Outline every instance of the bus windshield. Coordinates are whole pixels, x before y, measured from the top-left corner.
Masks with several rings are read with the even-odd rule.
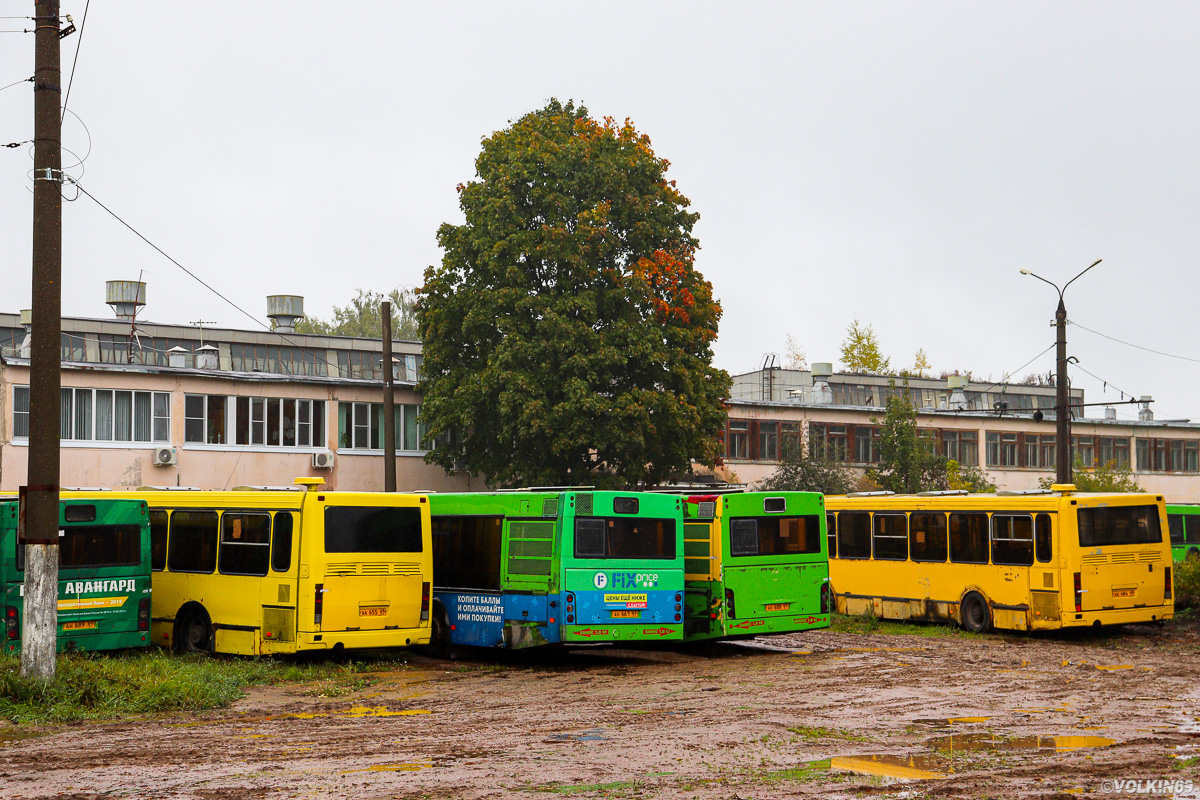
[[[821,549],[819,520],[816,515],[792,517],[748,517],[730,518],[730,541],[731,555],[735,557],[769,555],[808,554],[820,553]]]
[[[420,510],[414,507],[387,507],[327,506],[325,510],[325,553],[417,553],[422,552],[422,533]]]
[[[1163,542],[1159,516],[1159,508],[1154,505],[1134,506],[1115,506],[1084,508],[1078,509],[1078,529],[1080,546],[1098,546],[1155,543]]]
[[[617,518],[588,517],[575,519],[575,558],[639,559],[658,559],[673,560],[676,556],[676,533],[675,520],[669,519],[625,517]]]

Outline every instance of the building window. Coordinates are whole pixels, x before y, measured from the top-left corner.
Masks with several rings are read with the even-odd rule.
[[[61,338],[61,361],[80,362],[86,361],[86,339],[83,335],[67,333],[64,332],[60,334]]]
[[[1091,467],[1096,466],[1094,441],[1094,437],[1090,436],[1072,436],[1072,462],[1080,462],[1086,467]]]
[[[1018,434],[1014,432],[986,432],[986,445],[987,467],[1019,467],[1018,452]]]
[[[60,390],[60,438],[65,441],[142,442],[170,442],[170,393],[162,392],[69,388]],[[28,386],[14,386],[13,437],[29,437],[30,398]]]
[[[1200,443],[1195,440],[1169,439],[1141,439],[1137,439],[1138,467],[1140,471],[1175,472],[1200,472]]]
[[[357,450],[381,450],[383,440],[383,403],[341,402],[338,406],[339,430],[339,448]],[[420,417],[420,406],[411,404],[396,404],[394,408],[395,418],[395,446],[398,451],[419,452],[433,448],[433,442],[429,440],[425,426]]]
[[[1104,466],[1111,465],[1118,469],[1128,469],[1130,465],[1130,447],[1128,438],[1120,437],[1103,437],[1097,437],[1097,444],[1099,451],[1099,463]]]
[[[733,459],[749,459],[749,432],[750,424],[749,420],[731,420],[728,423],[726,443],[726,457]]]
[[[868,426],[855,426],[854,441],[854,461],[860,463],[879,463],[880,455],[878,444],[878,429]]]
[[[324,422],[325,401],[318,400],[286,398],[232,397],[217,395],[185,395],[185,441],[198,443],[282,447],[325,447]]]
[[[758,439],[759,443],[758,458],[762,460],[775,461],[779,459],[779,423],[772,421],[759,421],[758,426]]]
[[[1055,436],[1042,434],[1023,434],[1024,449],[1024,466],[1034,468],[1054,468],[1056,464],[1056,457]]]
[[[800,452],[800,448],[802,445],[801,426],[799,422],[782,422],[780,425],[780,454],[781,458],[796,457]]]
[[[942,456],[949,460],[953,460],[964,466],[979,466],[978,441],[978,431],[941,430],[942,446]]]
[[[809,442],[810,456],[814,458],[842,462],[847,461],[847,426],[822,423],[809,423]]]
[[[235,371],[280,374],[324,376],[328,374],[327,365],[322,354],[318,356],[318,352],[298,347],[239,343],[230,343],[231,368]]]

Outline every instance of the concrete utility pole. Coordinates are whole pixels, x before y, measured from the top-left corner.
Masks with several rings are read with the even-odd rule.
[[[383,427],[384,445],[384,492],[396,492],[395,418],[394,413],[394,382],[392,345],[391,304],[386,301],[381,304],[382,334],[382,354],[384,378],[384,396],[383,407],[384,423]]]
[[[1073,474],[1071,454],[1071,433],[1069,385],[1067,371],[1068,359],[1066,349],[1066,336],[1067,314],[1065,307],[1064,294],[1069,285],[1103,260],[1098,259],[1061,287],[1027,269],[1020,269],[1021,274],[1029,275],[1051,285],[1060,295],[1054,323],[1057,329],[1056,342],[1057,367],[1056,388],[1056,482],[1060,484],[1073,484]]]
[[[35,13],[34,160],[32,271],[32,334],[30,391],[30,440],[24,514],[25,571],[21,655],[21,675],[48,681],[54,678],[56,665],[59,543],[60,392],[62,212],[61,181],[61,92],[59,3],[55,0],[38,0]]]

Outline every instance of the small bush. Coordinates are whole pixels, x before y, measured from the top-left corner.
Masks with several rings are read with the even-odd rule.
[[[1189,560],[1175,564],[1173,577],[1175,604],[1177,609],[1190,608],[1194,610],[1200,608],[1200,559],[1194,558]]]

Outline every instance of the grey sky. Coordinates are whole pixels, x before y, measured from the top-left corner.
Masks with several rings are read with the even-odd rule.
[[[1071,287],[1066,303],[1072,320],[1102,334],[1199,360],[1193,326],[1200,290],[1195,274],[1200,231],[1199,5],[1188,3],[819,3],[398,4],[286,3],[96,3],[84,32],[63,40],[64,78],[82,41],[69,107],[91,130],[91,151],[81,185],[151,240],[261,320],[267,293],[302,294],[309,314],[326,317],[360,287],[382,291],[421,283],[422,269],[440,258],[434,232],[443,221],[460,221],[454,185],[471,179],[480,139],[553,96],[584,103],[595,116],[629,117],[672,165],[670,175],[700,214],[698,262],[724,307],[716,363],[732,372],[751,370],[793,335],[812,361],[833,360],[853,318],[873,325],[894,366],[908,365],[923,346],[937,372],[962,368],[997,381],[1053,343],[1054,291],[1017,271],[1024,266],[1060,284],[1100,257],[1105,262]],[[64,314],[105,317],[104,280],[146,274],[149,318],[251,327],[249,320],[190,279],[84,197],[64,208]],[[1127,393],[1154,395],[1158,418],[1197,417],[1198,363],[1137,350],[1072,327],[1069,349],[1095,377],[1072,373],[1094,402]],[[12,312],[30,303],[31,150],[0,149],[0,264],[7,279],[0,308]],[[0,90],[0,144],[32,138],[32,85]],[[33,36],[0,33],[0,86],[32,75]],[[82,155],[88,148],[83,127],[68,114],[64,143]],[[31,14],[32,2],[0,0],[0,15]],[[1014,376],[1053,370],[1052,350]],[[80,26],[84,1],[63,3]],[[1,20],[0,29],[21,28],[22,20]]]

